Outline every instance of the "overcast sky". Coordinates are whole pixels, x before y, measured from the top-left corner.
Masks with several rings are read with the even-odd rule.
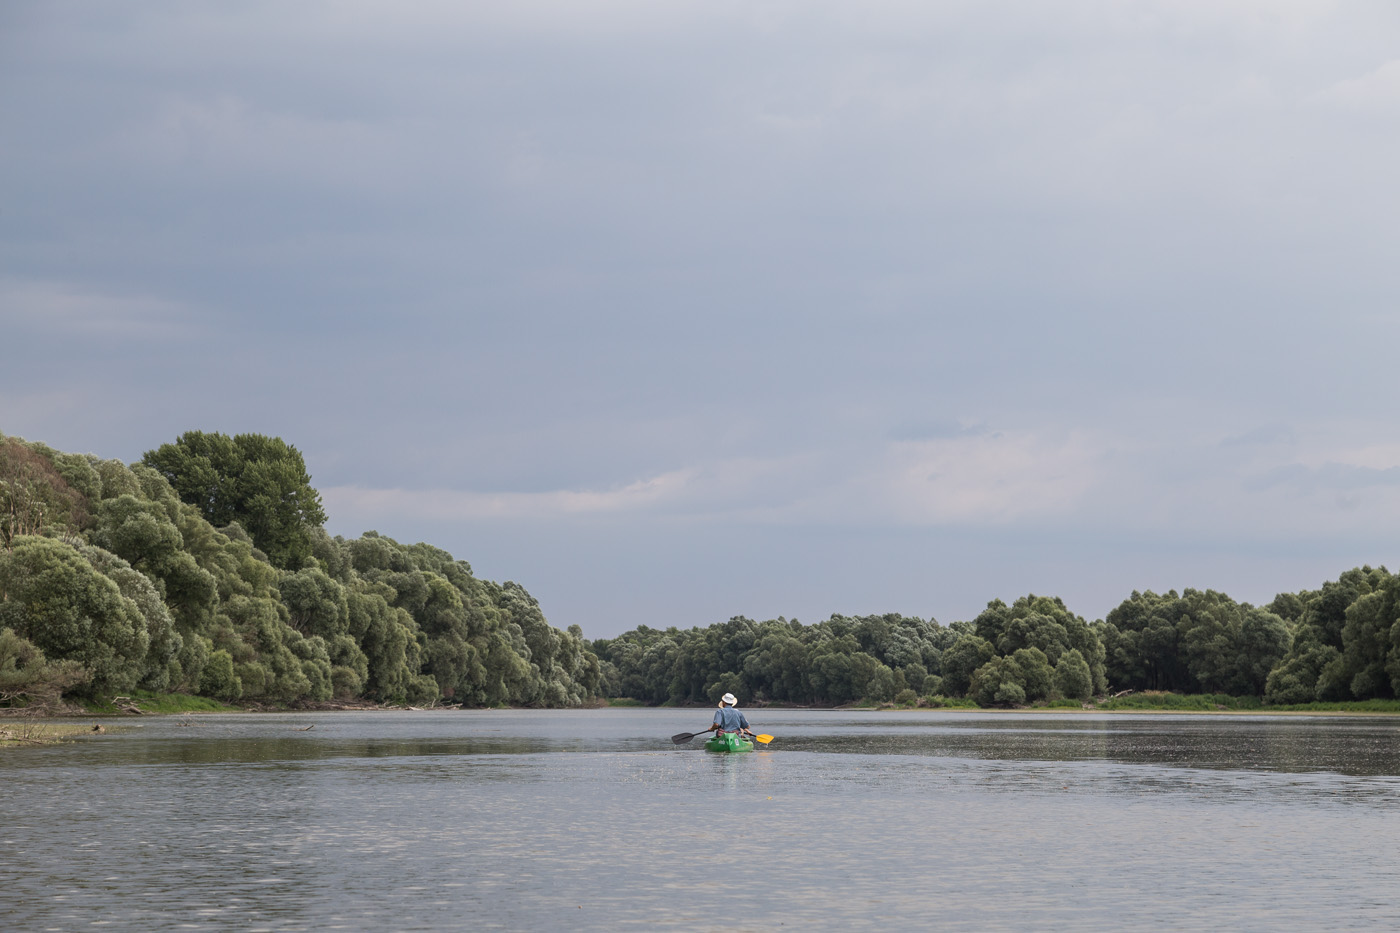
[[[479,576],[526,585],[553,623],[603,638],[630,628],[895,611],[950,622],[1028,593],[1061,595],[1073,611],[1097,619],[1136,589],[1215,588],[1252,603],[1320,584],[1353,565],[1400,564],[1400,11],[1394,0],[1107,0],[830,3],[624,0],[480,3],[7,1],[0,12],[0,432],[129,461],[188,430],[277,434],[302,450],[336,533],[429,541],[470,562]]]

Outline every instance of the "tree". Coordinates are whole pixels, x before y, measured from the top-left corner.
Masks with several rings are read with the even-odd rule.
[[[48,706],[55,703],[64,691],[86,680],[87,672],[75,661],[48,661],[43,652],[9,628],[0,628],[0,704],[8,705],[20,701],[31,707]]]
[[[1033,647],[1041,650],[1052,666],[1064,651],[1077,649],[1089,665],[1095,691],[1106,690],[1105,646],[1093,628],[1082,618],[1070,612],[1059,597],[1032,596],[1018,598],[1010,607],[1000,600],[993,600],[974,622],[976,634],[992,644],[1000,655],[1012,655],[1017,649]]]
[[[8,548],[17,536],[39,534],[44,528],[57,527],[75,533],[85,527],[89,521],[88,498],[73,487],[65,477],[56,460],[59,455],[42,445],[27,443],[17,438],[0,435],[0,546]]]
[[[995,656],[995,650],[991,642],[975,635],[964,634],[942,655],[942,666],[943,688],[948,696],[963,696],[969,690],[974,672]]]
[[[191,431],[143,456],[143,462],[163,474],[182,501],[195,506],[215,528],[238,522],[275,567],[298,570],[312,559],[315,531],[327,518],[299,451],[279,438],[255,434],[226,435]]]
[[[169,689],[183,679],[184,669],[178,659],[184,647],[184,639],[176,629],[166,604],[162,599],[155,583],[145,575],[132,568],[129,563],[113,553],[96,546],[81,546],[78,551],[94,568],[116,583],[121,594],[139,610],[147,632],[148,646],[142,665],[143,671],[138,686],[157,691]]]
[[[1340,662],[1340,653],[1336,647],[1319,643],[1319,630],[1309,626],[1302,626],[1295,632],[1288,655],[1267,674],[1264,696],[1265,702],[1271,704],[1303,704],[1318,700],[1318,683],[1320,675],[1331,664]]]
[[[124,596],[116,583],[97,570],[71,545],[48,538],[21,536],[13,540],[11,551],[0,551],[0,625],[8,628],[55,660],[74,660],[89,671],[92,691],[131,689],[142,676],[149,640],[145,619],[136,603]]]
[[[1358,699],[1393,696],[1391,678],[1387,669],[1392,641],[1392,628],[1400,619],[1400,578],[1391,577],[1371,592],[1357,598],[1346,610],[1346,622],[1343,628],[1343,660],[1351,677],[1349,687],[1353,696]]]
[[[1265,692],[1267,674],[1287,652],[1290,637],[1285,623],[1273,613],[1234,601],[1223,593],[1188,589],[1182,595],[1178,630],[1180,644],[1190,672],[1207,692],[1260,696]]]
[[[973,673],[967,695],[983,707],[1020,705],[1027,700],[1025,673],[1017,662],[1009,657],[994,657]]]
[[[1076,648],[1062,654],[1055,668],[1054,675],[1055,688],[1063,697],[1084,700],[1092,696],[1092,679],[1088,664]]]
[[[1179,650],[1177,625],[1182,609],[1180,596],[1174,590],[1164,594],[1134,591],[1129,598],[1107,614],[1101,629],[1107,663],[1107,678],[1117,689],[1193,691],[1197,686]]]
[[[1400,593],[1400,580],[1381,568],[1362,567],[1343,572],[1336,581],[1325,582],[1319,590],[1277,596],[1271,607],[1297,620],[1288,652],[1269,673],[1264,693],[1269,703],[1296,703],[1360,699],[1397,693],[1400,662],[1391,647],[1394,642],[1390,631],[1400,612],[1395,600]]]
[[[1051,665],[1045,653],[1036,647],[1017,649],[1011,657],[1020,669],[1023,676],[1022,684],[1026,701],[1034,701],[1047,698],[1052,693],[1055,670]],[[1069,652],[1064,652],[1060,656],[1062,660]]]

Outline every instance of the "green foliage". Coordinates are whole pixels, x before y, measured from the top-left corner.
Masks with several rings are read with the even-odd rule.
[[[924,698],[925,705],[931,708],[962,709],[976,709],[980,706],[974,699],[961,697],[949,697],[941,695],[932,695]]]
[[[124,596],[117,584],[97,570],[72,545],[49,538],[22,536],[13,539],[11,548],[0,553],[0,626],[7,627],[54,659],[75,660],[89,673],[88,687],[93,691],[131,690],[142,676],[149,640],[146,621],[136,603]]]
[[[1012,655],[1020,648],[1036,648],[1042,652],[1049,665],[1055,665],[1063,652],[1077,649],[1089,666],[1094,693],[1106,690],[1105,646],[1094,630],[1080,617],[1070,612],[1059,598],[1030,595],[1019,599],[1009,607],[1000,600],[993,600],[974,622],[976,634],[993,645],[999,655]]]
[[[1107,685],[1141,691],[1172,687],[1171,695],[1246,696],[1231,707],[1249,703],[1347,699],[1360,689],[1387,696],[1400,682],[1400,583],[1384,571],[1361,568],[1317,592],[1280,596],[1270,605],[1298,621],[1295,633],[1279,612],[1239,603],[1216,591],[1135,592],[1101,622],[1089,624],[1052,597],[1026,596],[1009,605],[996,599],[973,621],[948,625],[897,616],[835,617],[811,627],[781,618],[761,623],[740,617],[707,628],[658,630],[643,626],[616,638],[594,641],[603,693],[652,704],[707,703],[722,686],[746,701],[836,705],[888,701],[909,688],[945,706],[966,695],[972,705],[1009,706],[1066,699],[1066,709],[1107,692]],[[1320,640],[1329,632],[1338,640],[1335,647]]]
[[[74,535],[82,531],[90,524],[90,506],[88,496],[71,482],[70,478],[85,488],[101,489],[95,471],[79,469],[79,464],[87,465],[82,459],[60,454],[41,444],[34,444],[0,434],[0,547],[11,548],[15,538],[24,535],[36,535],[47,529]]]
[[[158,586],[147,577],[133,569],[125,560],[99,547],[82,545],[78,550],[91,566],[116,583],[119,591],[140,613],[147,635],[147,649],[143,660],[139,683],[142,688],[157,691],[168,689],[181,678],[183,670],[178,660],[185,640],[176,629],[166,603],[162,600]]]
[[[1025,672],[1015,660],[1009,657],[997,656],[976,670],[971,678],[968,695],[983,707],[1020,705],[1027,701]]]
[[[9,628],[0,628],[0,705],[46,706],[55,702],[65,690],[85,681],[89,675],[78,662],[69,660],[49,661],[41,650]]]
[[[1260,698],[1253,696],[1237,697],[1223,694],[1136,693],[1103,701],[1097,704],[1099,710],[1140,710],[1195,711],[1206,712],[1228,710],[1256,710],[1261,708]]]
[[[1150,591],[1143,593],[1134,590],[1130,597],[1108,614],[1099,629],[1106,653],[1106,678],[1118,689],[1153,690],[1183,689],[1195,686],[1179,648],[1177,625],[1180,615],[1180,598],[1174,590],[1160,596]]]
[[[130,466],[0,436],[0,628],[0,683],[38,685],[20,698],[76,689],[91,697],[116,691],[196,691],[211,697],[289,703],[361,698],[426,706],[444,701],[476,706],[578,706],[604,694],[650,704],[711,704],[726,691],[749,703],[832,704],[900,702],[923,693],[932,706],[1073,704],[1114,687],[1157,692],[1106,702],[1106,708],[1243,708],[1386,700],[1400,692],[1400,579],[1381,568],[1357,567],[1314,590],[1280,595],[1262,609],[1211,591],[1135,592],[1101,622],[1089,624],[1052,596],[993,601],[974,620],[947,625],[899,615],[833,616],[810,627],[782,618],[759,623],[741,616],[702,629],[647,628],[589,644],[577,626],[555,629],[523,586],[477,579],[468,563],[428,544],[405,545],[371,531],[352,541],[327,535],[319,500],[299,452],[276,437],[188,433]],[[1147,700],[1142,697],[1184,695],[1211,699]]]
[[[218,649],[210,654],[207,663],[203,666],[200,682],[200,693],[205,695],[227,700],[236,700],[244,694],[242,682],[235,672],[233,658],[226,649]]]
[[[131,467],[0,437],[0,489],[13,510],[0,545],[0,619],[15,641],[10,676],[82,688],[94,703],[101,693],[183,690],[214,697],[282,704],[360,698],[428,706],[445,700],[472,705],[577,706],[596,698],[604,672],[576,625],[563,632],[548,624],[536,600],[519,584],[478,580],[467,563],[427,544],[404,545],[371,532],[354,542],[329,537],[319,525],[325,519],[298,451],[275,438],[190,433]]]
[[[1308,703],[1269,705],[1265,707],[1270,711],[1284,712],[1355,713],[1400,714],[1400,699],[1372,699],[1360,701],[1346,701],[1334,702],[1316,701]]]
[[[1055,667],[1053,676],[1055,692],[1072,703],[1088,699],[1092,694],[1092,676],[1088,664],[1076,648],[1062,654]]]
[[[130,695],[131,702],[145,712],[162,714],[230,711],[238,708],[211,698],[181,693],[161,693],[143,690],[135,690]]]
[[[208,522],[217,528],[238,522],[275,567],[294,569],[303,568],[312,557],[314,530],[324,523],[325,515],[300,452],[280,439],[257,434],[241,434],[231,438],[222,434],[191,431],[143,456],[143,462],[161,473],[182,501],[196,507]]]
[[[1269,673],[1286,653],[1290,639],[1289,627],[1277,613],[1236,602],[1219,592],[1188,589],[1179,595],[1174,590],[1164,595],[1136,592],[1108,615],[1099,631],[1105,646],[1109,678],[1116,688],[1194,693],[1201,690],[1258,695],[1264,692]],[[1274,602],[1291,613],[1296,610],[1288,600]]]
[[[596,680],[606,695],[630,697],[650,704],[675,703],[711,704],[723,692],[733,692],[743,703],[770,702],[839,706],[862,700],[888,702],[905,689],[921,689],[956,636],[935,622],[893,614],[862,617],[836,616],[810,627],[782,618],[759,623],[740,616],[707,628],[657,630],[644,626],[613,639],[597,640],[590,645],[597,658]]]
[[[1296,622],[1287,652],[1272,668],[1266,677],[1265,698],[1272,704],[1297,704],[1390,698],[1400,693],[1400,588],[1400,578],[1380,568],[1365,566],[1344,572],[1336,581],[1325,582],[1319,590],[1279,595],[1272,604],[1285,609]]]
[[[1335,646],[1319,644],[1317,629],[1310,627],[1300,627],[1294,635],[1288,654],[1269,674],[1266,680],[1265,701],[1271,704],[1306,704],[1316,700],[1318,680],[1323,671],[1340,664],[1341,654]]]
[[[1026,701],[1032,702],[1049,697],[1054,687],[1055,668],[1052,668],[1045,653],[1038,647],[1018,648],[1011,657],[1021,671],[1023,679],[1021,683]],[[1061,653],[1060,660],[1064,661],[1070,652]]]

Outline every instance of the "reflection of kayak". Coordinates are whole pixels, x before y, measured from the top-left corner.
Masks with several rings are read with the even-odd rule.
[[[744,738],[738,733],[719,733],[705,743],[705,748],[710,751],[719,752],[752,752],[754,747],[752,742]]]

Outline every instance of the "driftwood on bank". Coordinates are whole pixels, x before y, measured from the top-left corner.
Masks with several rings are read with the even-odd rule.
[[[121,712],[131,715],[144,715],[144,711],[129,697],[125,696],[116,696],[112,701],[114,706]]]

